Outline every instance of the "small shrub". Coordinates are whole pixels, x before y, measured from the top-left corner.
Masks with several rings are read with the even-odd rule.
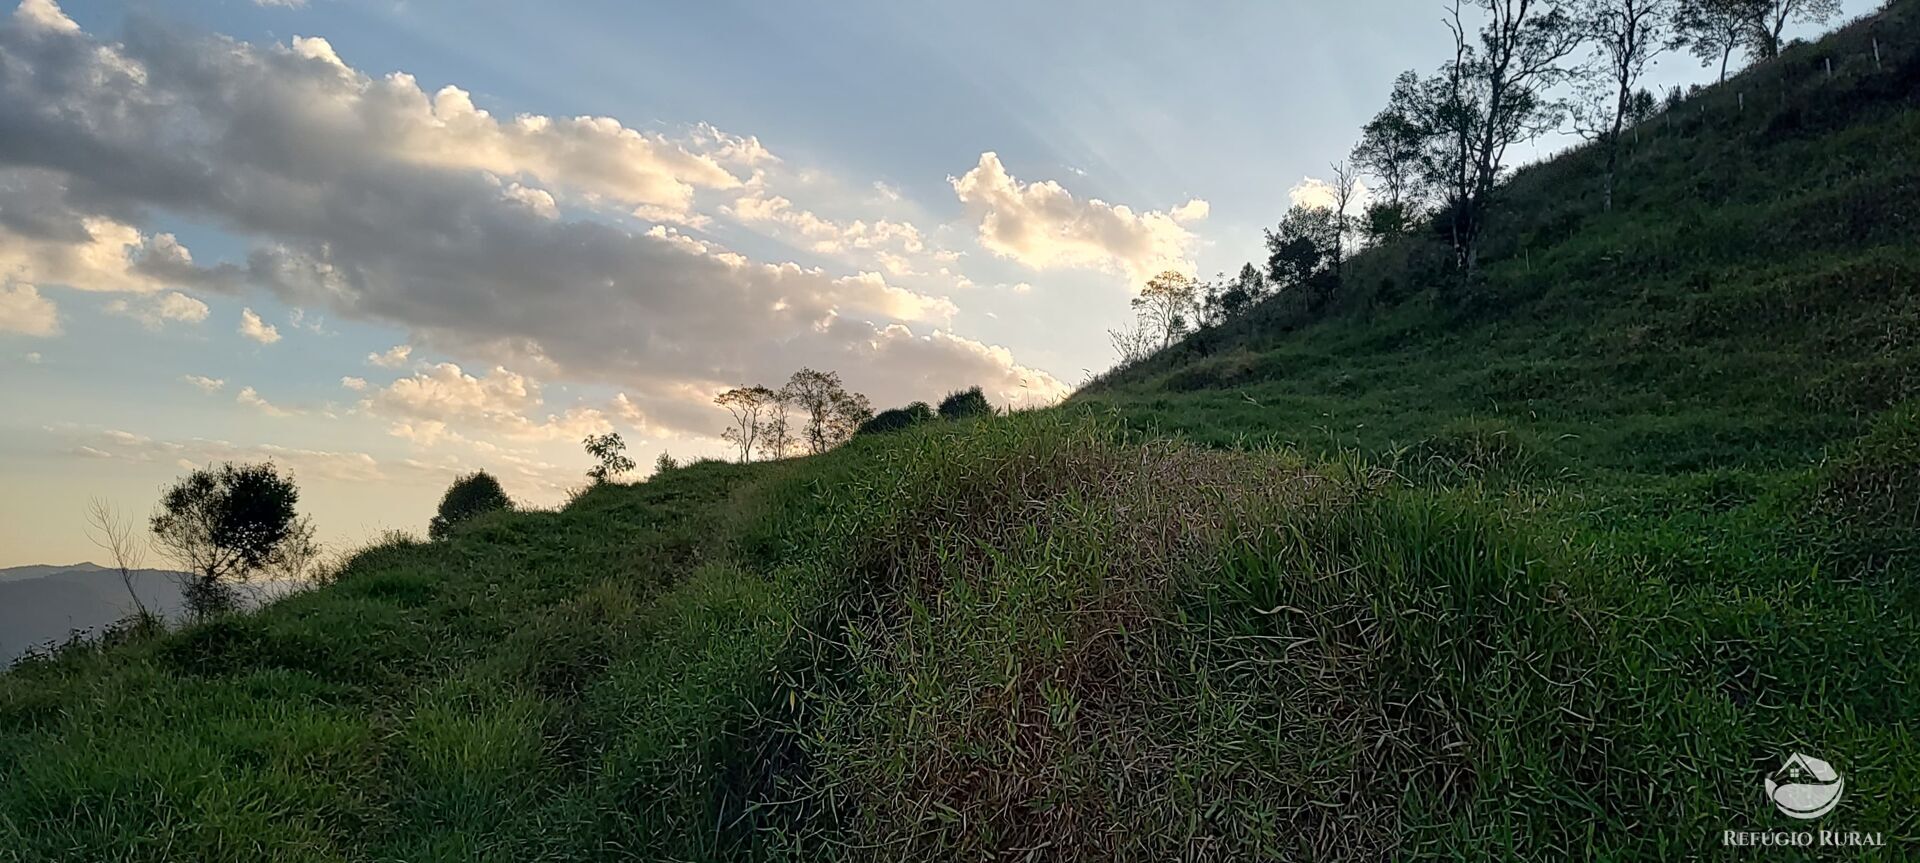
[[[923,402],[915,402],[905,407],[884,411],[859,426],[855,435],[866,435],[896,432],[936,418],[933,408]]]
[[[996,410],[985,397],[980,387],[976,386],[966,390],[954,392],[941,401],[938,408],[938,414],[942,419],[955,420],[981,416],[992,416]]]
[[[483,470],[457,478],[443,496],[436,515],[429,522],[429,537],[436,540],[445,539],[455,525],[486,513],[501,510],[511,510],[514,506],[496,479]]]

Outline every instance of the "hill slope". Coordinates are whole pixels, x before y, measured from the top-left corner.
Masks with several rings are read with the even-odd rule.
[[[1882,832],[1893,860],[1920,838],[1915,494],[1920,491],[1920,254],[1913,205],[1920,182],[1920,18],[1906,1],[1878,20],[1797,50],[1644,126],[1614,214],[1597,214],[1593,158],[1581,152],[1521,173],[1510,187],[1482,285],[1441,299],[1416,241],[1367,253],[1328,297],[1278,297],[1244,319],[1107,379],[1054,411],[869,437],[822,457],[769,465],[696,464],[638,485],[596,487],[561,512],[487,515],[442,544],[389,544],[363,552],[331,585],[250,614],[23,666],[0,680],[0,859],[417,860],[1638,858],[1716,856],[1724,830],[1796,829],[1761,796],[1761,778],[1799,750],[1845,771],[1846,799],[1819,827]],[[1875,34],[1888,48],[1877,70],[1859,50]]]

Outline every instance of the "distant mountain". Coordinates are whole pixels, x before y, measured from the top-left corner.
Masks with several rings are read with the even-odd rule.
[[[33,579],[66,572],[106,571],[105,567],[89,562],[84,562],[68,565],[27,565],[8,568],[0,568],[0,583]]]
[[[88,562],[69,565],[32,565],[0,569],[0,666],[13,661],[32,647],[66,639],[74,631],[91,631],[128,615],[135,606],[117,571]],[[148,610],[166,617],[177,617],[182,611],[181,596],[175,578],[181,574],[153,568],[133,572],[133,589]]]

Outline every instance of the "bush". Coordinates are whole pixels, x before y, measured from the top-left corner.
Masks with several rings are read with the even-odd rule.
[[[980,387],[976,386],[966,390],[954,392],[941,401],[937,411],[940,417],[947,420],[955,420],[980,416],[992,416],[996,410],[985,397]]]
[[[905,407],[884,411],[859,426],[855,435],[866,435],[896,432],[936,418],[934,410],[924,402],[915,402]]]
[[[429,536],[435,540],[446,538],[455,525],[480,515],[499,510],[511,510],[513,505],[496,479],[483,470],[456,479],[443,496],[436,514],[429,523]]]

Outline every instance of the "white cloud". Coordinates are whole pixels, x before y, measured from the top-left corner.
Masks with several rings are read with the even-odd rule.
[[[412,352],[412,346],[403,344],[394,346],[384,352],[368,353],[366,362],[372,365],[382,368],[393,369],[398,368],[406,364]]]
[[[53,0],[23,0],[14,12],[15,19],[30,28],[59,32],[77,32],[79,28],[75,22],[68,18]]]
[[[1338,192],[1333,184],[1321,179],[1308,177],[1288,190],[1291,205],[1332,210],[1338,204]],[[1356,189],[1349,203],[1349,215],[1355,215],[1363,213],[1372,193],[1363,182],[1356,184]]]
[[[363,391],[369,388],[369,383],[363,378],[351,376],[343,376],[340,381],[340,385],[344,388],[354,391]]]
[[[225,387],[225,380],[197,375],[183,375],[181,380],[198,388],[207,393],[213,393]]]
[[[1163,269],[1192,270],[1191,252],[1198,239],[1184,225],[1206,217],[1209,208],[1205,201],[1194,199],[1168,212],[1134,210],[1095,199],[1079,200],[1054,180],[1023,183],[1010,175],[994,152],[983,153],[977,165],[960,178],[948,178],[958,196],[980,220],[980,243],[992,252],[1035,269],[1069,267],[1107,270],[1138,282]]]
[[[159,330],[170,322],[196,324],[204,321],[209,315],[209,308],[204,302],[178,292],[170,292],[148,300],[113,300],[105,308],[109,313],[123,315],[134,318],[150,330]]]
[[[257,393],[253,387],[249,386],[240,390],[236,397],[236,402],[244,406],[254,408],[271,417],[281,418],[295,415],[296,412],[278,407],[269,402]]]
[[[243,308],[240,325],[238,331],[242,336],[264,345],[274,343],[282,339],[275,325],[265,323],[251,308]]]
[[[523,185],[516,182],[506,187],[503,193],[504,198],[526,207],[533,212],[547,219],[556,219],[559,215],[557,204],[553,196],[543,189]]]
[[[307,0],[252,0],[254,5],[264,7],[273,7],[291,9],[297,9],[304,8],[307,4]]]
[[[47,337],[58,335],[61,330],[57,308],[53,302],[40,295],[36,287],[30,284],[0,285],[0,332],[10,332],[33,336]]]
[[[44,363],[44,358],[42,354],[38,352],[28,352],[23,356],[26,362],[31,365],[39,365]]]
[[[122,217],[75,205],[74,181],[38,167],[0,165],[0,280],[69,287],[83,291],[150,293],[186,282],[217,286],[232,273],[195,267],[190,251],[169,233],[146,234]],[[0,95],[7,91],[0,79]]]
[[[134,230],[138,245],[119,247],[125,270],[156,284],[225,291],[262,286],[290,305],[407,329],[410,345],[568,380],[608,384],[630,395],[657,423],[711,434],[718,426],[709,393],[739,383],[777,383],[800,365],[836,369],[879,405],[931,398],[955,387],[987,382],[1003,389],[1029,374],[1005,353],[904,324],[940,325],[953,316],[952,302],[892,284],[878,274],[902,262],[876,258],[868,273],[841,275],[788,263],[761,263],[663,227],[640,233],[608,221],[549,217],[510,195],[511,183],[620,205],[686,215],[696,191],[756,188],[727,168],[777,162],[757,141],[700,127],[683,140],[633,130],[607,119],[492,118],[456,88],[429,96],[402,73],[376,78],[348,67],[323,39],[263,48],[219,37],[194,37],[134,16],[117,45],[74,32],[54,35],[0,26],[0,68],[33,68],[34,75],[0,75],[0,110],[9,131],[0,164],[44,178],[66,211],[111,219]],[[245,264],[199,267],[138,220],[154,212],[185,213],[249,243]],[[913,242],[937,255],[905,222],[824,220],[847,249],[908,257]],[[894,362],[871,362],[878,343]],[[62,242],[77,247],[85,234],[69,231]]]
[[[159,440],[121,430],[85,430],[62,425],[48,431],[87,441],[88,457],[117,459],[139,463],[159,463],[187,468],[219,462],[253,462],[270,461],[290,469],[300,479],[321,479],[359,483],[384,481],[390,478],[372,456],[365,453],[302,449],[269,444],[241,445],[222,440],[196,438],[176,441]]]
[[[577,406],[560,414],[535,417],[543,402],[539,384],[526,376],[497,366],[480,378],[468,374],[454,363],[440,363],[398,380],[373,393],[361,406],[369,414],[393,420],[393,434],[425,445],[453,435],[451,426],[523,440],[572,440],[613,429],[602,410]]]

